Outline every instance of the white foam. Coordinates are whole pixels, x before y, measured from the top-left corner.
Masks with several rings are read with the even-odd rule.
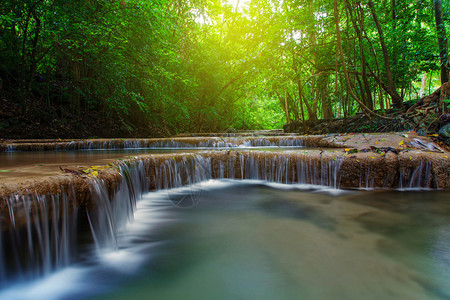
[[[105,251],[99,254],[99,259],[102,265],[108,267],[113,268],[116,272],[120,273],[131,274],[135,273],[146,259],[148,259],[148,255],[143,255],[139,250],[141,249],[136,244],[131,247],[126,247],[128,248],[112,251]]]
[[[85,272],[82,268],[69,267],[35,281],[24,283],[15,284],[0,292],[0,299],[5,300],[53,300],[60,299],[65,295],[79,291],[86,288],[85,283],[82,283],[82,279]]]

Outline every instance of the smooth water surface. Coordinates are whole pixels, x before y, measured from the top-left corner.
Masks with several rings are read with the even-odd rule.
[[[148,193],[138,204],[134,220],[121,230],[118,239],[119,251],[97,250],[93,246],[76,264],[36,283],[12,287],[0,293],[0,299],[234,299],[450,299],[450,193],[443,191],[343,191],[308,185],[294,185],[272,184],[254,181],[212,180],[184,188]]]
[[[30,151],[0,152],[0,183],[4,183],[21,179],[34,179],[42,177],[62,174],[60,168],[77,169],[80,167],[86,168],[95,165],[106,165],[118,160],[148,154],[197,153],[203,150],[212,150],[209,148],[198,148],[138,148],[106,150],[104,149],[84,150],[62,151]],[[265,146],[261,147],[237,147],[231,149],[271,151],[282,152],[300,150],[311,150],[317,148],[299,147],[274,147]],[[214,151],[220,151],[221,148],[215,148]],[[232,148],[223,148],[223,151],[229,150]]]

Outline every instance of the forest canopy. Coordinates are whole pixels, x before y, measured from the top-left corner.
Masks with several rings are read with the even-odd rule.
[[[368,1],[304,0],[193,0],[189,1],[173,0],[142,1],[136,0],[95,0],[73,1],[51,0],[3,0],[0,6],[0,93],[11,100],[25,113],[37,109],[54,111],[50,118],[60,118],[68,111],[73,118],[85,122],[85,116],[93,114],[119,125],[122,131],[135,136],[156,130],[173,133],[186,132],[209,132],[229,129],[265,129],[280,128],[287,122],[348,117],[358,113],[381,115],[388,109],[400,109],[405,101],[415,101],[442,85],[442,74],[446,72],[448,81],[448,34],[450,30],[450,2],[437,0],[372,0]],[[436,3],[441,6],[440,15],[442,19],[438,22]],[[0,122],[0,128],[12,125]]]

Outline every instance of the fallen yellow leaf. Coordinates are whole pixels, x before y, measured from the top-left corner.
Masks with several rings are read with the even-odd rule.
[[[399,144],[399,146],[403,146],[404,145],[404,141],[402,140]]]

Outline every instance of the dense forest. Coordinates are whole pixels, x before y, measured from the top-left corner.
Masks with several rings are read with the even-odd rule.
[[[366,1],[338,0],[192,0],[188,1],[174,0],[95,0],[73,1],[51,0],[2,0],[0,7],[0,127],[1,137],[36,137],[153,136],[187,132],[206,132],[240,129],[264,129],[281,128],[284,124],[322,119],[345,118],[361,113],[372,118],[386,118],[387,111],[404,110],[425,95],[431,94],[448,80],[448,35],[450,31],[450,2],[438,0],[372,0]],[[448,104],[441,96],[439,108],[428,112],[437,116],[444,113]]]

